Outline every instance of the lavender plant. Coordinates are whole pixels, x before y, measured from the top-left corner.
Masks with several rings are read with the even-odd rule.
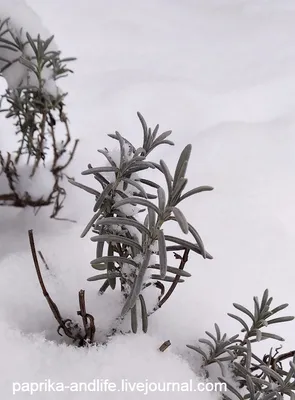
[[[252,312],[242,305],[234,303],[234,307],[245,315],[250,319],[250,324],[241,317],[230,313],[228,315],[239,322],[243,327],[241,331],[243,337],[239,334],[229,337],[225,334],[222,335],[219,326],[215,324],[215,334],[205,332],[209,339],[199,339],[199,342],[205,345],[208,349],[190,345],[186,346],[202,355],[202,368],[209,377],[207,367],[212,364],[217,363],[220,368],[222,376],[219,378],[220,382],[226,383],[228,390],[240,400],[255,400],[262,399],[266,400],[277,399],[283,399],[285,395],[295,399],[295,350],[284,353],[279,353],[280,348],[276,349],[273,355],[273,348],[261,358],[254,353],[252,348],[252,344],[263,340],[272,339],[280,341],[285,341],[282,337],[277,334],[261,331],[270,325],[291,321],[295,318],[292,316],[285,316],[273,318],[274,315],[286,308],[289,304],[283,304],[272,309],[270,308],[273,298],[269,296],[268,290],[265,290],[260,303],[257,297],[253,297],[254,303],[254,311]],[[232,372],[234,376],[240,391],[224,379],[227,368]],[[282,362],[290,358],[288,366],[283,366]],[[223,394],[223,399],[230,399],[227,395]]]
[[[32,38],[30,34],[15,30],[8,19],[0,21],[0,73],[6,77],[8,84],[8,88],[2,98],[0,111],[6,113],[6,118],[12,118],[15,122],[16,134],[19,138],[18,147],[14,155],[8,153],[7,156],[0,152],[0,172],[6,176],[10,192],[0,194],[0,204],[22,207],[29,206],[38,207],[53,204],[52,218],[56,217],[62,207],[66,194],[65,190],[61,185],[65,172],[76,151],[78,140],[75,140],[74,145],[69,150],[71,139],[68,121],[65,111],[64,101],[67,93],[62,93],[56,85],[56,81],[72,72],[66,65],[75,58],[61,58],[61,52],[54,49],[53,36],[45,40],[40,37]],[[27,192],[23,193],[19,191],[18,184],[21,177],[20,169],[22,164],[29,166],[30,172],[30,178],[33,178],[37,170],[46,161],[53,178],[52,189],[36,198]],[[62,131],[57,132],[60,127],[64,127],[64,138],[60,140]]]
[[[124,300],[119,322],[131,311],[131,329],[135,333],[138,327],[138,317],[137,306],[141,311],[142,329],[145,333],[148,328],[148,316],[159,308],[171,294],[177,284],[190,275],[184,268],[189,251],[195,252],[205,258],[212,259],[211,255],[206,251],[199,233],[187,220],[179,206],[184,200],[193,195],[214,189],[209,186],[201,186],[184,192],[188,182],[185,176],[191,152],[192,146],[188,144],[181,153],[173,175],[163,160],[157,163],[148,160],[149,154],[160,145],[174,145],[168,138],[172,131],[167,131],[158,135],[159,125],[152,129],[148,127],[142,115],[138,113],[143,131],[143,141],[141,146],[137,148],[118,132],[108,135],[119,142],[120,156],[117,161],[108,149],[98,150],[107,160],[108,166],[93,167],[90,163],[82,175],[92,175],[102,189],[89,187],[70,178],[69,182],[95,196],[94,214],[80,236],[84,237],[91,229],[96,235],[90,238],[96,245],[96,256],[90,263],[93,268],[102,272],[89,278],[89,281],[104,281],[100,289],[102,295],[108,287],[115,289],[118,281]],[[143,291],[152,285],[161,291],[156,306],[148,313]],[[143,178],[140,174],[148,169],[154,169],[164,175],[166,183],[166,191],[156,182]],[[168,235],[164,226],[167,221],[173,221],[178,225],[183,234],[192,236],[192,241],[175,236]],[[168,252],[184,250],[184,256],[174,253],[181,261],[179,268],[168,265]],[[172,282],[166,296],[163,282]],[[153,193],[146,191],[147,186]]]

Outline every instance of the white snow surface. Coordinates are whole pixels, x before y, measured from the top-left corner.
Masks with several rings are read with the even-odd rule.
[[[63,81],[63,88],[68,91],[67,108],[72,136],[81,138],[76,157],[67,172],[79,182],[95,187],[96,181],[90,176],[79,176],[89,163],[98,167],[106,161],[95,149],[114,147],[117,143],[106,135],[117,130],[137,146],[141,145],[142,131],[135,112],[140,111],[152,128],[159,122],[161,131],[172,129],[175,147],[161,146],[154,152],[153,161],[163,158],[172,171],[185,144],[192,143],[193,149],[188,171],[189,189],[201,185],[213,185],[215,190],[186,199],[180,208],[199,232],[214,260],[207,260],[192,254],[186,268],[193,275],[179,286],[167,303],[149,319],[148,334],[116,335],[106,346],[76,349],[56,333],[57,326],[38,283],[29,247],[27,231],[33,228],[37,250],[41,250],[49,266],[49,272],[41,265],[47,288],[64,317],[78,320],[78,291],[85,288],[87,309],[95,317],[98,339],[104,341],[114,320],[123,307],[119,291],[107,291],[104,296],[97,297],[99,284],[85,280],[96,273],[89,264],[95,256],[95,245],[87,237],[80,239],[80,234],[93,214],[94,196],[67,184],[68,195],[62,217],[77,220],[76,224],[48,219],[50,209],[43,209],[34,217],[33,210],[2,207],[0,211],[0,386],[2,399],[89,399],[98,397],[98,393],[40,392],[32,396],[24,392],[12,395],[12,382],[40,382],[48,379],[65,383],[105,378],[117,383],[122,377],[132,381],[185,381],[196,378],[201,361],[198,354],[186,348],[186,344],[196,345],[206,330],[213,332],[213,322],[219,323],[221,330],[231,336],[240,330],[239,324],[227,316],[234,301],[251,308],[253,295],[261,296],[265,288],[269,289],[275,304],[290,303],[284,315],[295,315],[294,285],[295,277],[295,44],[295,4],[293,0],[136,0],[88,0],[81,2],[71,0],[28,0],[28,4],[39,17],[30,18],[22,1],[10,0],[9,4],[17,19],[33,30],[45,25],[54,35],[60,49],[67,55],[78,57],[74,74]],[[134,393],[107,392],[101,396],[112,399],[152,398],[157,399],[191,398],[204,400],[218,397],[217,393],[199,392]],[[267,330],[285,336],[284,350],[294,349],[294,321]],[[13,128],[1,115],[1,150],[10,149],[14,136]],[[257,348],[261,357],[275,342],[263,342]],[[172,344],[163,354],[156,349],[168,338]],[[171,234],[179,234],[176,224],[171,226]],[[149,178],[157,180],[155,171],[149,171]],[[151,290],[147,302],[159,292]],[[8,3],[1,0],[0,14]]]

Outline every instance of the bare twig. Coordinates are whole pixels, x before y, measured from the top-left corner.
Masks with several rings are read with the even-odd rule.
[[[49,306],[55,318],[59,324],[58,334],[61,328],[66,335],[75,341],[83,339],[79,331],[80,331],[79,327],[75,324],[69,319],[63,319],[57,306],[51,298],[45,286],[38,261],[37,254],[35,246],[33,234],[33,230],[29,230],[28,232],[31,251],[36,271],[39,283],[41,287],[43,294],[46,299]]]
[[[80,310],[76,313],[82,317],[83,325],[85,333],[84,340],[84,342],[88,343],[92,343],[94,338],[95,330],[94,317],[86,312],[85,299],[85,291],[80,289],[79,294],[79,300]]]
[[[164,294],[165,288],[163,288],[163,285],[159,285],[159,289],[161,290],[161,294],[159,297],[158,302],[156,305],[148,315],[149,316],[151,315],[160,308],[161,308],[164,303],[169,299],[176,287],[180,279],[180,275],[176,275],[169,289],[164,297],[161,296]],[[179,256],[179,255],[175,253],[175,258],[181,260],[179,267],[180,270],[183,270],[187,261],[188,261],[188,257],[190,250],[191,249],[185,249],[183,255],[184,256]]]

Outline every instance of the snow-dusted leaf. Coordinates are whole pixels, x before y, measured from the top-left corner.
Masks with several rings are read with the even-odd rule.
[[[136,197],[128,197],[128,198],[120,200],[113,205],[113,209],[116,209],[121,206],[127,204],[138,205],[136,204],[142,205],[149,208],[153,209],[157,214],[160,214],[160,211],[156,205],[149,201],[145,199]]]
[[[98,235],[90,238],[91,241],[96,242],[105,242],[109,243],[113,242],[118,243],[122,243],[128,246],[133,247],[141,251],[142,251],[142,248],[139,243],[138,243],[132,239],[127,238],[122,236],[109,234],[105,234],[103,235]]]
[[[109,217],[105,218],[102,218],[97,220],[96,226],[103,225],[129,225],[134,227],[136,228],[141,232],[145,232],[148,236],[149,232],[149,229],[147,228],[142,224],[136,220],[135,219],[120,217]]]
[[[122,180],[125,183],[129,184],[133,186],[137,189],[138,189],[141,194],[146,198],[147,198],[147,194],[143,187],[138,183],[132,179],[127,178],[123,177]]]

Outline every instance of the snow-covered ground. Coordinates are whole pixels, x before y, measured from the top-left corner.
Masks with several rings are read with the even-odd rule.
[[[95,149],[114,146],[114,141],[105,135],[117,130],[137,145],[141,142],[141,128],[135,112],[140,111],[152,127],[159,123],[162,130],[173,129],[174,148],[161,146],[154,155],[163,159],[172,169],[182,148],[189,142],[194,146],[188,173],[190,186],[211,185],[215,190],[186,200],[182,207],[190,222],[198,229],[213,260],[192,256],[187,269],[193,276],[179,287],[163,308],[150,318],[148,334],[116,336],[105,348],[79,349],[66,346],[56,332],[57,326],[39,287],[30,254],[27,231],[33,228],[37,246],[45,256],[51,270],[43,273],[47,288],[64,316],[75,318],[78,307],[78,290],[86,289],[87,311],[94,315],[101,337],[106,332],[121,309],[119,292],[108,291],[104,296],[97,298],[97,283],[85,280],[94,273],[89,263],[96,251],[88,236],[80,240],[80,234],[92,215],[93,198],[88,194],[68,184],[68,196],[62,217],[78,220],[76,224],[50,220],[48,210],[43,210],[35,217],[31,209],[0,208],[0,377],[1,399],[33,398],[25,393],[12,394],[12,382],[53,380],[66,383],[106,378],[114,382],[124,378],[134,381],[187,381],[194,378],[200,362],[198,355],[186,348],[185,344],[196,344],[206,330],[213,331],[213,322],[218,322],[223,332],[234,335],[241,327],[225,314],[233,310],[233,301],[250,307],[254,295],[260,295],[268,287],[276,305],[287,302],[291,305],[285,314],[295,315],[294,283],[295,279],[295,58],[295,4],[293,0],[108,0],[62,0],[27,0],[54,37],[65,56],[75,56],[79,59],[73,66],[75,73],[61,83],[64,90],[69,92],[67,107],[72,136],[82,139],[68,173],[84,184],[93,184],[91,177],[81,177],[79,173],[91,163],[97,167],[103,160]],[[98,393],[60,393],[35,393],[34,399],[93,399]],[[211,393],[155,393],[147,394],[150,399],[198,398],[204,400],[218,396]],[[294,349],[294,322],[271,329],[286,338],[284,350]],[[0,149],[11,147],[9,136],[10,123],[1,116]],[[145,397],[142,393],[104,393],[105,398],[126,399]],[[168,338],[173,345],[161,354],[157,349]]]

